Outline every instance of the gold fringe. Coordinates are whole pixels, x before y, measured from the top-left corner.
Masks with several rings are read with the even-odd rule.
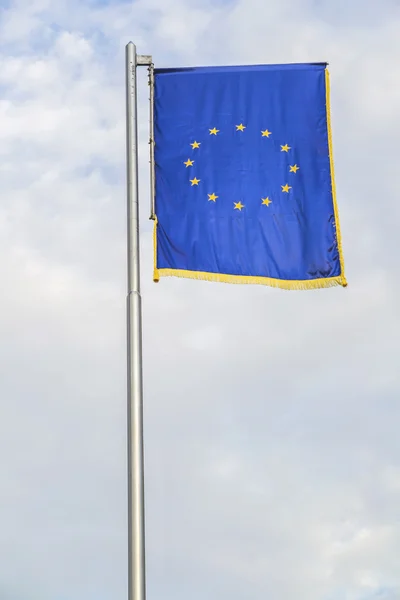
[[[328,278],[322,278],[311,280],[283,280],[266,277],[250,276],[243,276],[206,272],[182,270],[168,269],[155,269],[154,274],[154,281],[159,281],[160,277],[176,277],[235,284],[255,284],[262,285],[289,290],[304,290],[325,288],[337,286],[345,286],[345,281],[341,276]]]
[[[159,270],[157,268],[157,227],[158,221],[156,216],[154,216],[153,237],[153,282],[158,283],[160,278],[159,274]]]
[[[336,238],[339,256],[341,275],[342,282],[341,285],[346,288],[347,282],[345,276],[343,252],[339,218],[339,214],[337,202],[336,191],[334,167],[333,154],[332,130],[331,125],[330,91],[330,78],[328,69],[326,67],[325,71],[326,93],[326,109],[327,121],[328,141],[328,145],[330,162],[331,178],[332,192],[334,212],[336,232]]]

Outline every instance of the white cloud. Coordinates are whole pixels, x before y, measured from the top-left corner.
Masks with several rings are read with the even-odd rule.
[[[331,5],[325,2],[241,0],[223,3],[138,1],[133,3],[17,1],[0,10],[0,173],[2,200],[0,207],[0,333],[0,450],[3,457],[0,521],[0,598],[107,600],[126,593],[125,428],[125,171],[124,45],[132,37],[141,53],[152,53],[157,66],[316,60],[330,60],[337,179],[349,288],[294,294],[274,290],[173,280],[152,284],[152,239],[148,217],[147,100],[146,72],[140,72],[140,147],[144,324],[148,566],[149,597],[239,597],[324,600],[398,599],[400,587],[398,396],[397,356],[399,331],[397,222],[399,210],[397,200],[398,10],[394,2]]]

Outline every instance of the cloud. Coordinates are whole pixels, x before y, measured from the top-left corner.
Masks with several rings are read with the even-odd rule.
[[[149,214],[146,69],[139,73],[142,277],[144,321],[148,597],[240,597],[324,600],[397,600],[400,590],[399,474],[397,349],[399,333],[397,220],[398,38],[399,14],[396,2],[332,4],[308,0],[211,2],[142,0],[134,2],[58,2],[17,0],[0,8],[0,177],[2,184],[0,211],[0,332],[0,450],[3,457],[0,522],[0,596],[6,600],[109,599],[126,594],[125,359],[125,148],[124,45],[132,38],[141,53],[152,53],[157,66],[323,60],[330,61],[337,184],[349,288],[295,294],[268,289],[173,280],[152,284],[152,236]]]

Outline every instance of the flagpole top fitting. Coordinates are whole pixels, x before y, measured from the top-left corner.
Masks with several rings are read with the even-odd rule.
[[[150,66],[153,64],[151,55],[137,55],[136,60],[137,67],[138,66]]]

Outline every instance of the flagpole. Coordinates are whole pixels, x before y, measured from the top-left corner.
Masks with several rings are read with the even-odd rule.
[[[143,440],[143,379],[142,356],[142,315],[140,287],[139,236],[138,173],[137,97],[136,70],[138,64],[148,64],[144,61],[152,57],[138,56],[136,52],[136,46],[131,42],[126,45],[126,132],[127,154],[127,227],[128,279],[127,312],[127,405],[128,501],[128,600],[145,600],[145,527],[144,504],[144,463]]]

